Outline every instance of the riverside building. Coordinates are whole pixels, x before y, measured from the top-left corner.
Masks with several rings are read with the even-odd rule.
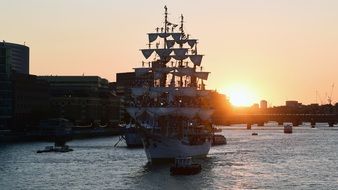
[[[52,115],[55,117],[60,117],[68,119],[78,124],[100,123],[117,122],[119,119],[119,100],[111,91],[107,80],[98,76],[39,76],[39,78],[48,82],[50,86],[50,103]]]
[[[29,47],[22,45],[18,44],[10,43],[4,41],[0,43],[0,129],[9,129],[12,124],[13,118],[15,111],[13,104],[14,99],[14,95],[12,83],[13,73],[25,74],[28,75],[29,73]]]

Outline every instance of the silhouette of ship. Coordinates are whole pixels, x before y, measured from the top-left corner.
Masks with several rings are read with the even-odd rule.
[[[169,22],[167,16],[168,16],[167,7],[165,7],[164,27],[156,28],[156,32],[148,34],[149,43],[147,49],[141,49],[142,54],[147,61],[142,61],[142,67],[134,68],[136,76],[150,75],[152,79],[150,83],[145,81],[137,87],[131,88],[132,96],[129,105],[126,109],[138,130],[141,134],[146,155],[149,161],[168,159],[172,160],[178,157],[198,157],[207,155],[211,147],[212,129],[211,116],[214,110],[210,108],[210,91],[205,89],[204,81],[208,79],[209,72],[204,72],[201,64],[203,55],[199,54],[197,50],[198,39],[192,39],[184,30],[184,17],[181,15],[180,25]],[[151,47],[155,42],[155,48]]]

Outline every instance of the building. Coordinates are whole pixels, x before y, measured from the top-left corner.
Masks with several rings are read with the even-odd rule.
[[[0,47],[0,129],[6,129],[9,127],[12,116],[12,87],[10,79],[11,73],[10,64],[11,66],[10,59],[10,49],[5,47],[1,44]]]
[[[37,126],[40,120],[48,118],[50,116],[49,109],[49,86],[47,82],[43,80],[37,78],[37,76],[18,73],[14,72],[11,76],[12,88],[12,95],[13,115],[12,125],[11,129],[18,131],[24,131],[28,130],[33,129]]]
[[[258,103],[254,103],[251,107],[252,110],[258,110],[259,108],[259,104]]]
[[[298,103],[298,101],[290,100],[285,102],[285,106],[288,108],[297,108],[302,105],[300,104],[302,103]]]
[[[25,74],[29,74],[29,47],[26,47],[28,46],[18,44],[10,43],[3,41],[4,42],[0,42],[0,47],[7,50],[8,67],[12,70],[18,73]]]
[[[0,129],[9,129],[12,124],[14,111],[13,104],[13,94],[12,77],[13,73],[19,73],[29,75],[29,48],[26,46],[12,43],[8,43],[3,41],[4,42],[0,42]]]
[[[267,108],[267,101],[265,100],[261,100],[260,103],[260,109],[266,110]]]
[[[109,84],[107,80],[97,76],[39,76],[39,78],[47,81],[50,86],[50,104],[53,117],[60,117],[68,119],[78,124],[101,123],[119,122],[119,109],[120,103],[118,98],[110,91]]]

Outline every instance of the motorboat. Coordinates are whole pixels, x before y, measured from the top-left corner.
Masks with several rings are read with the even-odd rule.
[[[202,169],[200,164],[192,164],[192,158],[190,157],[181,157],[175,159],[175,163],[170,169],[170,174],[173,175],[192,175],[200,173],[201,169]]]

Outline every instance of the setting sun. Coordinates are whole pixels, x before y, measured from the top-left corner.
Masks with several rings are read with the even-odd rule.
[[[236,85],[232,85],[221,90],[221,92],[228,96],[230,101],[232,105],[237,106],[250,106],[258,102],[258,98],[254,91],[243,85],[239,84],[234,84]]]

